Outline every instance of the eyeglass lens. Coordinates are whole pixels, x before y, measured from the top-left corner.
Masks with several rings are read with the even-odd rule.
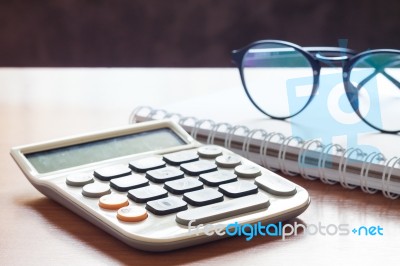
[[[380,52],[368,54],[355,62],[350,70],[349,82],[354,94],[359,96],[350,100],[355,108],[358,109],[364,120],[376,127],[388,131],[396,131],[400,130],[400,119],[399,115],[400,105],[400,54]]]
[[[310,98],[313,88],[314,79],[313,74],[313,69],[308,59],[300,52],[289,46],[278,44],[259,44],[249,49],[244,56],[242,63],[242,67],[243,75],[247,92],[254,103],[264,112],[270,116],[277,118],[285,118],[294,115],[303,109],[306,105]],[[292,80],[301,78],[303,85],[289,88],[287,83]],[[289,101],[290,97],[296,97],[296,101]]]

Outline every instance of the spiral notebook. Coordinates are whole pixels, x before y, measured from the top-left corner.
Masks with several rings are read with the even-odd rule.
[[[373,152],[367,153],[359,148],[353,147],[345,148],[337,143],[325,144],[317,139],[307,139],[299,136],[289,135],[285,132],[281,132],[277,129],[282,128],[282,121],[271,121],[272,124],[260,128],[212,120],[206,117],[187,116],[183,114],[145,106],[140,106],[133,111],[130,117],[130,123],[136,123],[151,120],[168,118],[176,121],[197,140],[203,143],[223,146],[261,165],[274,171],[279,170],[287,175],[300,175],[307,179],[312,180],[318,179],[327,184],[334,184],[339,183],[347,189],[361,188],[364,192],[372,194],[381,191],[386,198],[397,199],[400,195],[400,159],[396,156],[387,158],[380,152]],[[196,108],[190,102],[191,107]],[[379,139],[380,135],[374,135]]]

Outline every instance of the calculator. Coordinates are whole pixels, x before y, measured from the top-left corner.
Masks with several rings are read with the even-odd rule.
[[[160,120],[135,124],[120,128],[12,148],[11,155],[32,185],[43,194],[59,203],[120,240],[135,248],[150,251],[168,251],[229,237],[224,231],[231,224],[270,224],[294,218],[306,210],[310,202],[309,194],[304,188],[220,146],[201,144],[194,139],[178,124],[170,120]],[[215,233],[204,228],[219,228]]]

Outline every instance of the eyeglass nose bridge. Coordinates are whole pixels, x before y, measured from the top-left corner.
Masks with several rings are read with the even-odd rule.
[[[338,56],[325,56],[320,53],[316,53],[315,56],[315,58],[319,61],[324,62],[329,61],[333,62],[346,61],[350,59],[350,57],[346,55]]]

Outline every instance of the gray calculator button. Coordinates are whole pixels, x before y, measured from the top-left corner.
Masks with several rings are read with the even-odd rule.
[[[111,192],[110,188],[108,184],[98,183],[93,183],[83,186],[82,191],[82,195],[93,198],[99,198],[104,195],[110,194]]]
[[[218,190],[224,194],[224,195],[229,197],[236,198],[245,196],[253,194],[256,194],[258,191],[258,187],[254,184],[248,181],[239,180],[239,181],[226,184],[220,185]]]
[[[198,190],[203,188],[203,183],[198,180],[194,178],[182,178],[184,179],[173,180],[175,181],[170,181],[165,183],[164,188],[171,193],[180,195],[185,193],[188,192]]]
[[[152,170],[160,168],[165,167],[166,163],[160,158],[156,157],[148,157],[150,158],[146,158],[137,160],[130,162],[129,167],[133,170],[137,172],[142,173]]]
[[[215,171],[217,170],[217,166],[215,163],[207,161],[195,161],[197,162],[186,163],[181,165],[180,168],[183,172],[189,175],[193,176],[197,176],[201,174],[210,172]]]
[[[166,197],[168,198],[164,198],[147,202],[146,207],[146,209],[153,213],[157,215],[164,215],[173,213],[188,209],[187,208],[187,203],[179,198],[175,197]]]
[[[219,170],[213,172],[202,174],[199,176],[199,180],[201,181],[205,184],[209,186],[216,187],[222,184],[224,184],[232,182],[237,181],[237,175],[230,171],[224,170]]]
[[[163,168],[149,171],[146,173],[146,177],[151,181],[152,181],[156,183],[165,183],[163,182],[179,179],[184,177],[184,173],[180,170],[176,168],[172,167],[167,167]]]
[[[154,200],[163,198],[168,196],[168,192],[166,190],[159,186],[149,185],[151,186],[148,186],[131,190],[128,191],[128,198],[129,198],[138,203],[146,203],[146,202]]]
[[[235,167],[235,175],[236,173],[239,177],[248,178],[253,178],[258,176],[261,175],[261,170],[259,167],[252,165],[240,165]]]
[[[110,186],[118,191],[123,192],[125,192],[131,189],[133,189],[149,185],[149,181],[144,177],[138,174],[133,174],[131,175],[122,177],[110,180]]]
[[[223,194],[214,189],[208,188],[204,189],[203,189],[191,192],[185,193],[183,197],[183,200],[194,206],[202,206],[211,204],[223,201]]]
[[[233,168],[241,164],[241,160],[240,157],[233,155],[227,154],[229,155],[225,155],[219,156],[215,159],[216,163],[219,167],[232,168]]]
[[[255,179],[255,184],[261,189],[269,193],[279,196],[291,196],[296,194],[296,189],[295,185],[283,178],[279,176],[273,175],[275,174],[272,174],[268,175],[264,175],[260,176]]]
[[[163,160],[167,162],[168,164],[173,165],[179,165],[183,163],[189,163],[187,162],[197,161],[199,158],[198,154],[195,151],[191,150],[189,151],[183,151],[167,154],[166,153],[163,157]]]
[[[93,175],[88,173],[77,173],[67,176],[66,180],[66,184],[71,186],[75,186],[80,187],[90,183],[92,183],[94,182]]]
[[[201,157],[206,158],[214,158],[218,156],[222,155],[222,149],[218,146],[212,145],[209,145],[201,147],[198,149],[198,153]]]
[[[94,171],[94,176],[103,181],[110,181],[111,179],[124,176],[129,175],[131,174],[131,170],[126,165],[118,164],[119,165],[115,165],[98,169]]]
[[[259,210],[263,210],[269,207],[270,203],[268,198],[264,195],[251,195],[239,199],[235,199],[214,204],[206,206],[195,208],[177,213],[176,218],[176,222],[183,225],[188,225],[192,221],[191,225],[196,225],[210,223],[219,220],[229,218],[233,216]]]

